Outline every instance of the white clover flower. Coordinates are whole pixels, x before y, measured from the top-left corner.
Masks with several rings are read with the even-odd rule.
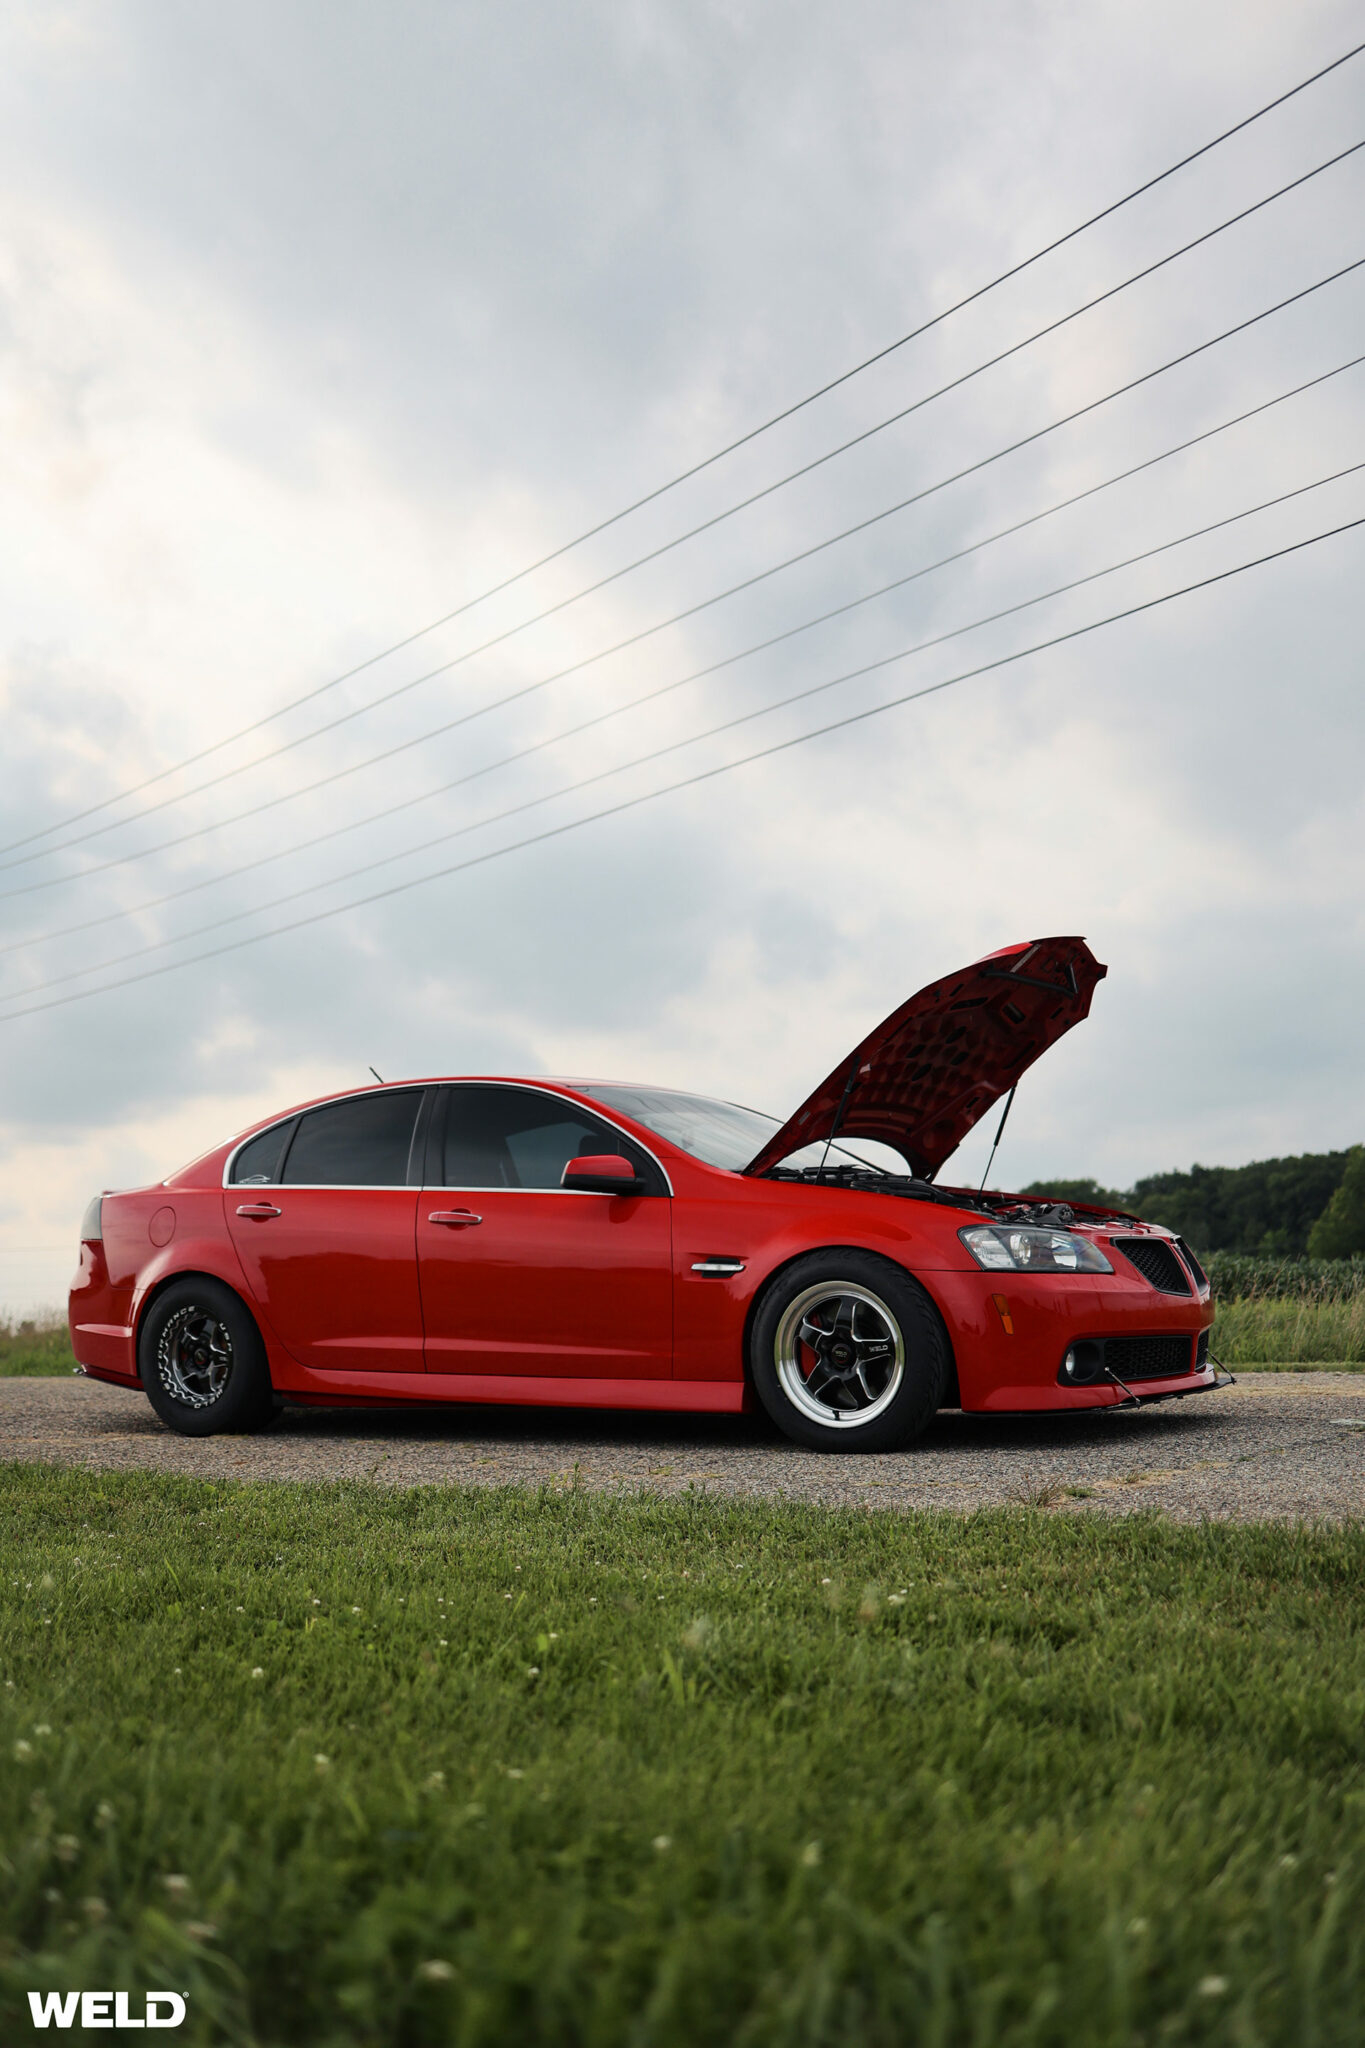
[[[444,1790],[446,1786],[446,1780],[444,1772],[440,1770],[435,1770],[428,1775],[424,1782],[424,1789],[434,1792]]]
[[[25,1740],[19,1739],[13,1743],[12,1753],[14,1760],[21,1763],[31,1760],[34,1753],[32,1744]]]
[[[162,1883],[167,1892],[176,1897],[184,1896],[190,1890],[190,1879],[185,1873],[171,1873],[163,1876]]]
[[[508,1768],[505,1774],[509,1779],[516,1780],[522,1780],[525,1775],[524,1769],[516,1768]]]
[[[96,1808],[96,1818],[99,1824],[103,1826],[111,1825],[116,1820],[116,1809],[108,1800],[102,1800]]]
[[[252,1668],[250,1676],[254,1680],[258,1680],[263,1679],[265,1674],[263,1668],[258,1666]]]
[[[80,1852],[80,1843],[74,1835],[64,1834],[56,1838],[53,1845],[54,1853],[61,1862],[69,1864],[76,1862]]]
[[[822,1844],[817,1840],[812,1840],[803,1847],[800,1858],[801,1864],[807,1868],[816,1868],[822,1860]]]
[[[1221,1997],[1229,1989],[1228,1979],[1220,1975],[1208,1975],[1201,1979],[1198,1988],[1199,1996],[1207,1998]]]
[[[430,1982],[445,1982],[453,1979],[455,1972],[453,1966],[447,1961],[439,1959],[432,1959],[422,1962],[418,1967],[417,1975],[420,1979]]]
[[[35,1724],[33,1732],[37,1737],[44,1737],[50,1735],[52,1732],[51,1724],[45,1723]]]
[[[534,1678],[540,1676],[540,1667],[534,1666],[529,1666],[527,1672],[528,1677]]]
[[[653,1847],[657,1853],[665,1853],[672,1847],[672,1838],[664,1833],[653,1838]]]
[[[331,1758],[324,1753],[314,1753],[313,1759],[315,1770],[320,1774],[324,1774],[331,1769]]]

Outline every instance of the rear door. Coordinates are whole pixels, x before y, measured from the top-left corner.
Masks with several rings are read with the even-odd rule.
[[[432,1163],[418,1211],[417,1232],[428,1372],[441,1374],[638,1379],[670,1377],[672,1369],[671,1202],[666,1178],[655,1160],[615,1128],[553,1092],[520,1085],[451,1084],[433,1128]],[[567,1160],[582,1153],[621,1153],[631,1158],[651,1192],[630,1196],[572,1193],[559,1185]]]
[[[421,1089],[385,1089],[322,1105],[283,1126],[280,1144],[268,1132],[248,1142],[235,1157],[224,1196],[227,1225],[256,1299],[281,1342],[301,1364],[316,1370],[422,1371],[423,1335],[416,1262],[415,1231],[427,1092]]]

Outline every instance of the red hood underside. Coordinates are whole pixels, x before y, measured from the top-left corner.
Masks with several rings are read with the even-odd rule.
[[[838,1138],[878,1140],[900,1151],[917,1175],[932,1178],[983,1115],[1057,1039],[1088,1014],[1094,987],[1107,973],[1080,937],[1050,937],[1008,947],[919,991],[890,1015],[831,1073],[745,1169],[759,1175],[805,1144],[825,1141],[836,1126]]]

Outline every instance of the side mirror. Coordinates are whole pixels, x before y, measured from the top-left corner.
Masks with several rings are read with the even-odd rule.
[[[561,1185],[567,1190],[614,1195],[630,1195],[642,1192],[644,1184],[637,1178],[635,1168],[626,1157],[615,1154],[580,1156],[570,1160],[563,1171]]]

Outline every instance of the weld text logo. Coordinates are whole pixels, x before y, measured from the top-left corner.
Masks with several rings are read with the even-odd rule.
[[[31,1991],[27,1994],[34,2027],[44,2029],[52,2025],[62,2029],[71,2028],[78,2020],[82,2029],[124,2028],[129,2029],[176,2028],[182,2024],[186,2013],[186,1999],[176,1992],[153,1992],[145,1995],[142,2014],[134,2016],[131,2010],[130,1995],[126,1992],[98,1991],[40,1994]]]

